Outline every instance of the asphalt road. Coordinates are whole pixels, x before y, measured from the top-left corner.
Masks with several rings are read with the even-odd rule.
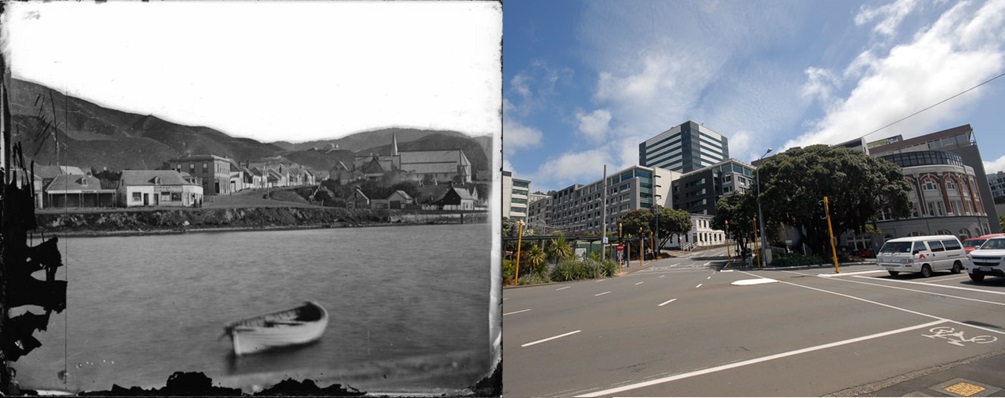
[[[955,396],[1001,395],[1005,382],[1004,373],[982,371],[1005,360],[1005,278],[989,278],[982,284],[973,284],[965,274],[936,273],[931,279],[912,276],[891,277],[873,265],[843,266],[836,276],[833,268],[790,270],[716,270],[722,250],[655,262],[643,269],[611,279],[505,289],[503,317],[504,397],[556,396],[767,396],[882,395],[953,396],[947,391],[966,392]]]

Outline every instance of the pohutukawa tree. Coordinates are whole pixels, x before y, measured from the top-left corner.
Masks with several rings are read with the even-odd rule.
[[[629,236],[638,236],[640,227],[642,228],[643,234],[648,235],[656,229],[656,225],[658,224],[659,231],[658,235],[660,240],[659,247],[664,247],[672,239],[676,236],[686,233],[691,229],[692,225],[690,214],[683,210],[660,207],[658,212],[659,220],[657,224],[653,210],[643,209],[639,209],[630,211],[620,218],[622,225],[624,235]]]
[[[802,233],[806,243],[818,253],[830,252],[826,219],[821,218],[818,210],[819,202],[825,196],[829,198],[831,219],[835,236],[847,231],[864,232],[867,224],[876,219],[880,211],[886,211],[895,218],[903,218],[910,215],[910,184],[900,168],[887,160],[871,157],[861,151],[849,148],[815,145],[803,148],[793,148],[766,159],[759,169],[761,204],[765,219],[795,226]],[[747,195],[753,195],[756,204],[757,190],[750,190]]]
[[[742,194],[735,191],[718,199],[716,204],[715,215],[711,222],[712,228],[729,232],[727,238],[735,243],[735,248],[741,258],[746,259],[745,250],[754,239],[754,218],[757,209],[754,195]],[[728,229],[725,225],[728,220]]]

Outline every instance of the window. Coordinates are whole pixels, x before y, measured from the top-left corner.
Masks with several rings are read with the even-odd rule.
[[[943,244],[939,241],[929,241],[927,242],[929,247],[932,252],[941,252],[945,250]]]
[[[208,172],[208,165],[207,163],[203,163],[202,167],[203,169],[203,173]]]
[[[927,191],[937,190],[937,185],[931,180],[925,180],[924,184],[923,185],[923,189]]]
[[[958,250],[962,248],[959,242],[955,240],[944,240],[941,242],[945,245],[945,250]]]
[[[134,201],[138,201],[142,199],[142,197],[140,192],[133,192],[132,195],[132,200]]]

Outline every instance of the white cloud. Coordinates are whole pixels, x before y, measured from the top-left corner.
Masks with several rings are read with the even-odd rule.
[[[590,139],[595,142],[602,140],[606,134],[610,129],[611,113],[605,109],[598,109],[588,114],[581,112],[576,112],[576,118],[579,123],[579,132],[585,135]]]
[[[649,54],[642,60],[641,70],[625,76],[617,76],[609,72],[600,72],[595,97],[599,100],[611,100],[623,102],[636,106],[649,105],[658,94],[673,90],[676,86],[675,75],[681,71],[682,67],[680,63],[674,61],[668,56],[656,54]]]
[[[866,24],[876,19],[880,20],[873,29],[874,32],[887,36],[891,36],[895,34],[897,28],[906,16],[912,12],[917,4],[917,0],[897,0],[895,2],[875,8],[870,8],[866,6],[862,6],[854,21],[857,26]]]
[[[1001,15],[1005,7],[1005,0],[995,0],[980,4],[980,9],[974,10],[971,3],[960,3],[942,15],[934,24],[914,35],[911,42],[895,46],[883,57],[867,51],[858,57],[848,68],[860,70],[862,75],[846,98],[836,100],[835,105],[827,110],[826,115],[813,126],[813,130],[786,143],[784,147],[803,146],[819,143],[832,144],[842,142],[864,135],[979,84],[998,73],[1005,67],[1005,19]],[[877,134],[884,136],[899,134],[914,136],[933,131],[940,123],[953,117],[964,108],[981,98],[983,90],[977,89],[903,121]],[[867,139],[882,138],[870,135]]]
[[[603,165],[607,164],[609,173],[614,171],[612,164],[616,163],[611,154],[610,148],[602,147],[580,152],[565,152],[547,161],[541,165],[531,178],[535,186],[540,186],[542,190],[555,189],[561,189],[576,183],[584,184],[601,179],[603,172]]]
[[[832,101],[832,92],[839,81],[832,71],[820,68],[810,67],[805,70],[807,81],[803,86],[802,91],[803,98],[807,100],[818,100],[826,105]]]
[[[514,172],[515,175],[516,173],[513,167],[512,163],[508,159],[504,157],[503,160],[502,165],[502,169],[508,171]]]
[[[986,173],[990,174],[1005,171],[1005,156],[1002,156],[997,159],[993,161],[985,161],[983,162]]]
[[[540,143],[542,138],[542,133],[537,129],[523,124],[509,117],[504,117],[503,130],[503,146],[505,155],[510,156],[514,154],[516,149],[537,147]]]

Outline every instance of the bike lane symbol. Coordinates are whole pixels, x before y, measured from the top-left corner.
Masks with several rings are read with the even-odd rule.
[[[954,328],[946,326],[940,326],[930,329],[931,335],[926,334],[922,334],[922,336],[934,339],[937,338],[945,339],[947,343],[962,347],[967,342],[979,344],[985,344],[997,341],[997,337],[988,335],[980,335],[969,338],[964,338],[964,330],[956,331]]]

